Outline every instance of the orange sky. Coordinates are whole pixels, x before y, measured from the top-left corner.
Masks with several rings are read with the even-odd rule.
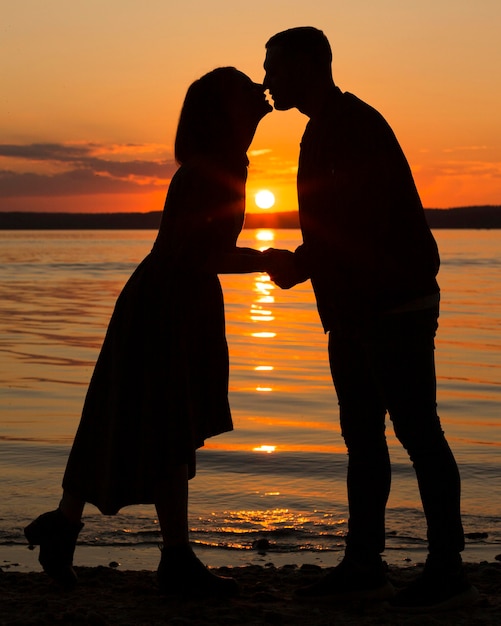
[[[349,3],[326,0],[303,2],[221,0],[173,3],[162,0],[87,0],[79,4],[62,0],[20,0],[3,5],[0,44],[2,91],[0,102],[0,210],[71,211],[159,211],[175,166],[172,147],[179,110],[187,87],[197,77],[219,65],[233,65],[261,82],[265,40],[275,32],[296,25],[314,25],[326,31],[334,51],[333,71],[336,82],[377,108],[391,124],[406,153],[426,208],[489,204],[501,204],[501,45],[501,3],[497,0],[422,0],[418,2],[353,0]],[[249,155],[248,210],[256,210],[253,193],[264,187],[276,194],[276,210],[296,209],[295,180],[298,146],[306,119],[295,111],[271,113],[261,124]]]

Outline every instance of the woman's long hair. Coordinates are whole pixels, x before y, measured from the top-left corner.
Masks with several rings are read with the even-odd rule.
[[[206,74],[192,84],[188,89],[181,112],[175,140],[175,158],[178,163],[182,164],[190,160],[208,156],[229,156],[236,146],[236,129],[232,127],[238,111],[230,115],[234,92],[246,76],[233,67],[220,67]]]

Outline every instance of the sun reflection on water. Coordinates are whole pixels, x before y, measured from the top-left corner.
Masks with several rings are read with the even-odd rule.
[[[254,280],[254,290],[258,295],[255,302],[251,304],[250,317],[251,321],[264,322],[271,322],[276,319],[270,307],[263,308],[262,304],[270,305],[274,303],[274,298],[271,294],[275,287],[271,282],[269,275],[257,275]],[[272,338],[276,336],[276,333],[271,331],[260,331],[250,334],[254,337],[265,338]]]
[[[346,529],[346,519],[329,513],[319,518],[319,511],[314,511],[310,514],[283,507],[260,509],[245,509],[214,512],[207,518],[199,518],[197,528],[190,528],[193,536],[200,534],[200,539],[193,539],[194,543],[217,547],[223,542],[226,548],[245,550],[255,550],[279,552],[289,551],[296,535],[300,536],[303,550],[325,551],[344,544],[344,537]],[[283,495],[278,490],[261,493],[262,497],[279,497]],[[217,540],[212,539],[212,532],[219,536]],[[210,533],[205,529],[210,526]]]
[[[278,528],[296,528],[301,525],[310,521],[309,517],[293,512],[286,508],[275,508],[277,509],[255,510],[242,510],[226,512],[226,522],[230,524],[235,521],[239,521],[238,530],[231,526],[232,532],[238,532],[245,534],[252,530],[272,531]],[[230,531],[230,528],[225,529]]]
[[[256,232],[256,238],[258,241],[267,242],[272,241],[275,239],[275,235],[273,230],[263,229],[261,229]]]
[[[273,294],[275,287],[268,274],[257,274],[254,278],[254,300],[251,304],[249,315],[251,322],[256,322],[260,324],[269,324],[275,321],[275,316],[271,306],[275,303],[275,298]],[[256,393],[262,394],[271,393],[274,389],[269,380],[265,379],[265,373],[270,372],[274,370],[274,366],[269,364],[260,364],[253,367],[254,371],[263,373],[263,379],[258,381],[254,389]],[[255,247],[259,247],[258,242],[269,242],[274,240],[275,234],[273,230],[258,230],[255,236],[257,241]],[[266,330],[252,332],[251,336],[257,339],[274,339],[278,334],[268,326]],[[274,446],[261,446],[253,449],[255,451],[271,453],[276,450]]]
[[[269,296],[275,287],[271,282],[271,278],[267,275],[259,275],[255,277],[255,291],[265,296]]]
[[[275,302],[275,300],[274,296],[268,295],[264,295],[255,300],[259,303],[266,304],[270,304]]]
[[[275,318],[271,310],[265,309],[258,304],[252,304],[251,309],[251,315],[250,317],[252,321],[257,321],[262,322],[269,321],[273,321]]]

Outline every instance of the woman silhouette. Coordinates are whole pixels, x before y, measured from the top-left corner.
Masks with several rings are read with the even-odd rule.
[[[113,515],[126,505],[154,503],[164,543],[157,575],[161,592],[193,595],[208,594],[233,595],[238,591],[234,579],[216,576],[201,563],[190,548],[188,526],[188,480],[195,475],[195,450],[204,445],[204,439],[233,429],[228,400],[228,350],[225,336],[224,305],[218,273],[266,272],[266,256],[257,250],[235,247],[244,222],[247,152],[259,121],[271,110],[261,86],[233,67],[215,69],[190,85],[182,108],[175,143],[175,157],[180,166],[170,183],[158,236],[151,251],[134,272],[118,298],[87,393],[80,422],[63,479],[63,494],[58,509],[39,516],[24,531],[30,544],[40,546],[39,560],[45,572],[66,589],[77,582],[72,562],[85,502],[93,503],[103,514]]]

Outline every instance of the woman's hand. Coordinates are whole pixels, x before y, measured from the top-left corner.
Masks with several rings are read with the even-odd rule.
[[[289,289],[299,283],[307,279],[299,271],[296,265],[294,253],[288,250],[269,248],[262,253],[264,257],[266,270],[273,281],[282,289]]]

